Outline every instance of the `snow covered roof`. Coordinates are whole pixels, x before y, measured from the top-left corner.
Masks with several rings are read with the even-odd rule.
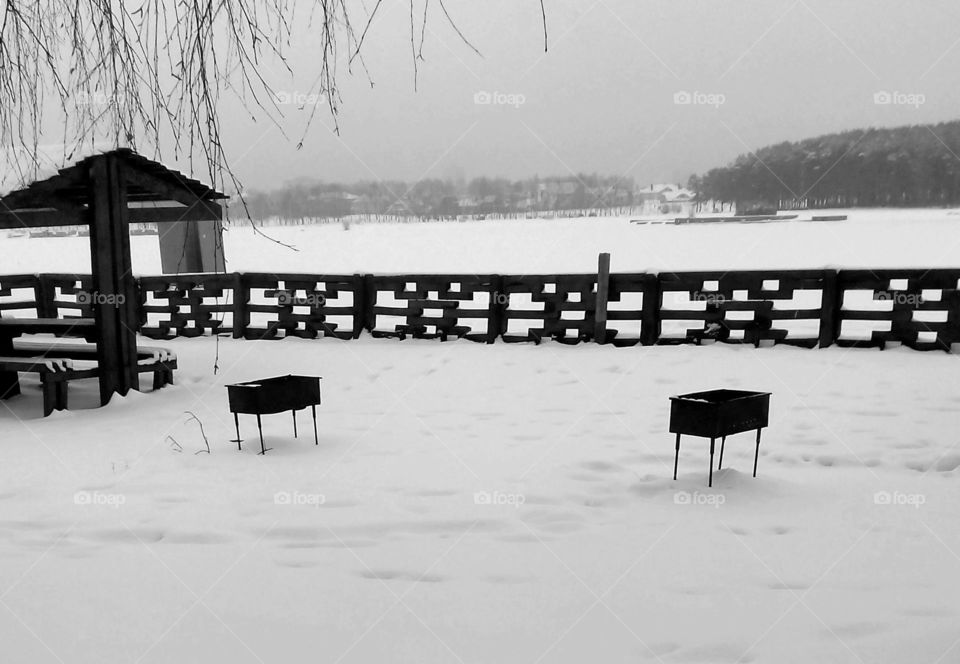
[[[33,150],[17,146],[0,152],[0,197],[13,191],[27,186],[32,182],[49,179],[57,174],[59,170],[73,163],[117,149],[116,145],[100,142],[95,142],[79,146],[70,146],[64,143],[39,145]]]
[[[223,211],[216,201],[226,199],[226,195],[201,182],[144,157],[127,148],[115,148],[108,151],[97,151],[66,167],[59,168],[49,163],[45,165],[54,172],[44,179],[35,180],[23,187],[0,195],[0,228],[59,226],[73,225],[85,222],[87,212],[94,209],[94,169],[108,156],[111,170],[115,168],[123,185],[123,196],[128,209],[141,215],[145,203],[153,220],[158,220],[166,214],[174,214],[174,221],[198,221],[219,219]],[[33,172],[40,173],[44,165],[38,163]]]
[[[16,191],[25,191],[41,183],[52,183],[57,178],[63,178],[76,170],[85,170],[92,158],[108,154],[120,154],[138,168],[169,181],[173,185],[185,188],[199,197],[210,199],[226,199],[226,195],[178,171],[169,168],[159,162],[148,159],[129,148],[100,143],[93,144],[68,151],[64,145],[39,147],[34,154],[26,151],[7,152],[0,163],[0,198]],[[160,200],[154,195],[148,195],[132,187],[127,198],[131,200]]]

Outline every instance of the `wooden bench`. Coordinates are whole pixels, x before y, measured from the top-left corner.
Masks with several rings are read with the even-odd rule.
[[[28,357],[0,357],[0,398],[5,399],[20,394],[18,373],[39,373],[44,403],[43,410],[44,418],[56,410],[67,409],[67,384],[69,380],[97,377],[97,369],[76,369],[71,360],[63,358]]]
[[[63,410],[68,408],[67,383],[72,380],[99,377],[98,367],[76,367],[73,360],[95,362],[97,358],[95,347],[85,344],[58,343],[54,344],[17,340],[8,355],[0,358],[0,400],[20,394],[18,373],[39,373],[44,399],[44,416],[48,416],[54,410]],[[154,347],[139,347],[137,351],[138,359],[137,373],[153,373],[153,389],[159,389],[174,382],[172,373],[178,368],[176,355],[167,349]]]
[[[13,356],[41,356],[76,360],[97,361],[97,348],[93,344],[77,343],[52,343],[33,340],[18,339],[13,342]],[[153,388],[158,389],[174,382],[172,373],[178,368],[177,355],[165,347],[137,346],[138,373],[154,373]]]

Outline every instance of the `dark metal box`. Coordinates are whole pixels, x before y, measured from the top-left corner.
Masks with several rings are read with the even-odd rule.
[[[768,425],[770,393],[740,390],[718,389],[670,397],[671,407],[669,429],[671,433],[683,434],[711,438],[717,438],[743,432],[762,428]]]
[[[321,398],[319,377],[288,375],[235,384],[227,386],[230,411],[234,413],[255,414],[273,414],[286,411],[294,411],[320,404]]]

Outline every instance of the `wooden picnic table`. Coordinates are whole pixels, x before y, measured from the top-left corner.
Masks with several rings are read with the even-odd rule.
[[[27,318],[0,318],[0,355],[5,350],[10,350],[13,346],[13,339],[28,334],[51,334],[59,336],[81,337],[91,342],[96,342],[96,328],[94,318],[39,318],[35,319]]]

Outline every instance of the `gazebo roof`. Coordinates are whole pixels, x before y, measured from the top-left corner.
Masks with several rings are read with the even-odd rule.
[[[36,181],[25,187],[0,196],[0,229],[51,226],[78,225],[86,224],[93,190],[91,186],[91,168],[95,161],[106,158],[115,160],[125,188],[125,196],[131,222],[146,221],[161,222],[219,220],[223,212],[216,201],[228,198],[225,194],[199,181],[142,156],[127,148],[117,148],[86,157],[67,167],[59,169],[55,175]]]

